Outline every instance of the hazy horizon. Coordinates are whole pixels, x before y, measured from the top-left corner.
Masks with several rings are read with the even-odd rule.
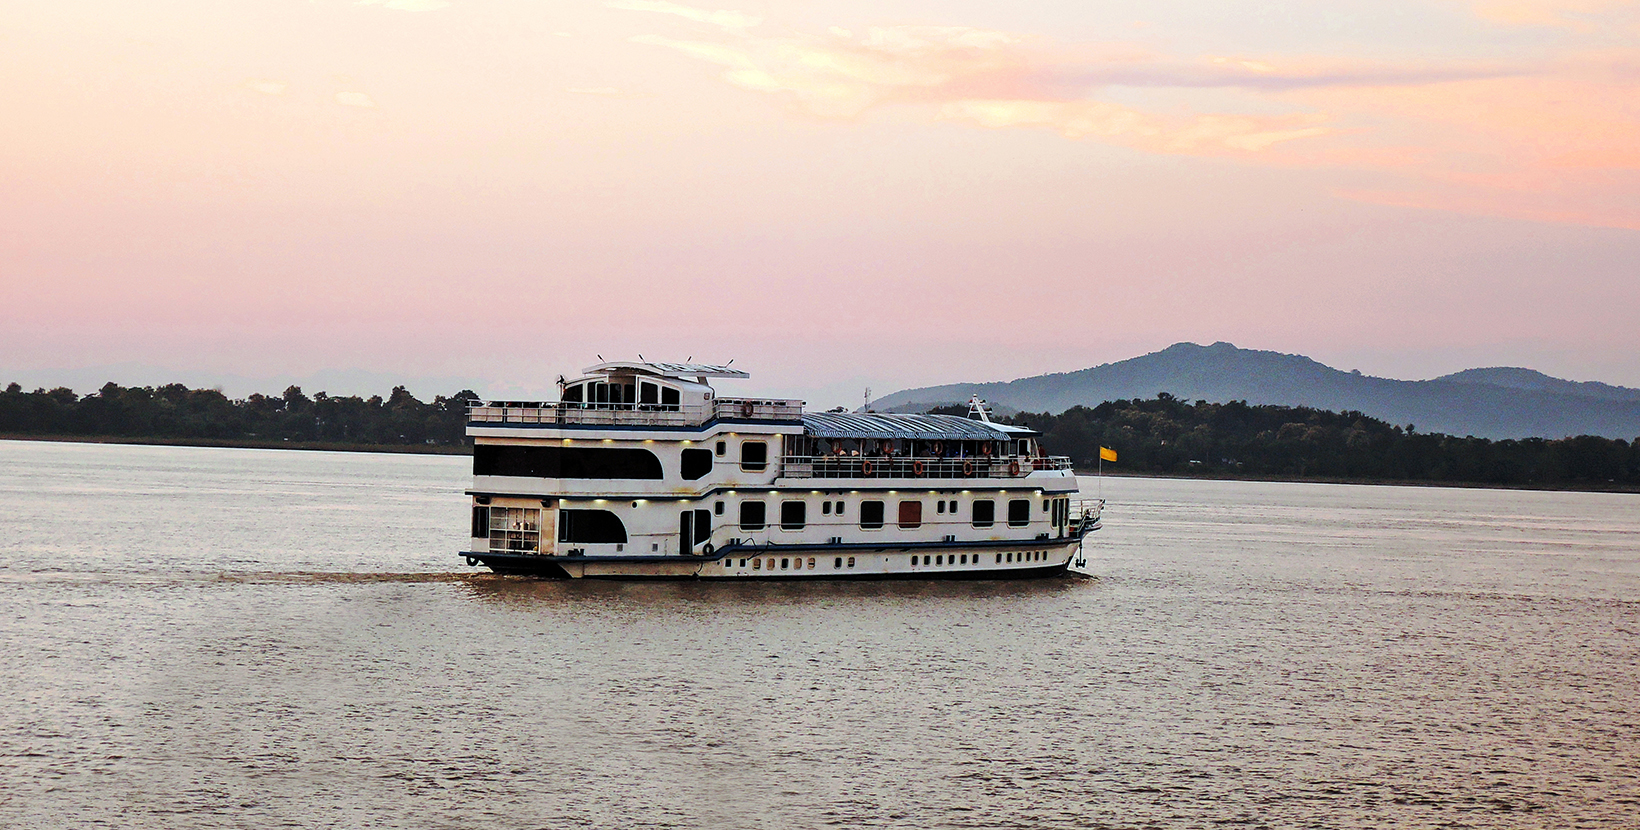
[[[505,0],[180,0],[162,5],[87,0],[21,1],[2,10],[0,165],[0,370],[18,377],[135,365],[198,378],[386,377],[471,380],[526,393],[607,356],[736,361],[754,374],[735,391],[796,395],[826,407],[911,387],[1078,370],[1193,341],[1301,354],[1346,371],[1417,380],[1475,367],[1524,366],[1564,378],[1640,387],[1640,199],[1640,1],[1611,0],[1343,0],[1337,3],[1049,2],[1014,8],[967,2],[826,3],[630,0],[544,4]]]

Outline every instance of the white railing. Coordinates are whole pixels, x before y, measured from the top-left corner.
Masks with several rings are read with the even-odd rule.
[[[782,461],[782,476],[794,478],[900,478],[914,479],[1019,478],[1038,470],[1071,470],[1071,459],[1059,456],[1047,457],[1016,456],[953,458],[824,456],[783,456]]]
[[[558,402],[513,402],[501,401],[469,404],[468,421],[475,424],[557,424],[635,426],[693,426],[720,419],[732,419],[756,421],[799,421],[803,412],[803,402],[794,400],[736,398],[718,398],[705,405],[689,406],[653,404],[626,404]]]

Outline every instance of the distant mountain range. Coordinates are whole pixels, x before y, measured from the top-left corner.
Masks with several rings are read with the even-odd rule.
[[[1414,424],[1419,431],[1492,438],[1559,437],[1584,434],[1632,440],[1640,435],[1640,389],[1559,379],[1529,369],[1504,367],[1470,369],[1430,380],[1410,381],[1374,377],[1335,369],[1304,356],[1241,348],[1220,341],[1209,346],[1183,342],[1148,355],[1068,373],[1040,375],[1007,382],[954,384],[905,390],[877,399],[872,407],[880,411],[920,411],[936,405],[963,403],[976,393],[1002,411],[1059,412],[1077,405],[1095,406],[1107,400],[1151,398],[1164,391],[1186,400],[1230,401],[1356,411],[1397,424]]]

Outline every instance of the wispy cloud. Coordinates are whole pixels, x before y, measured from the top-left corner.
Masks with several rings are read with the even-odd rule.
[[[1473,7],[1478,15],[1492,21],[1509,25],[1563,27],[1592,31],[1608,16],[1624,12],[1633,12],[1640,8],[1640,3],[1635,0],[1474,0]]]
[[[281,95],[288,89],[288,84],[280,81],[265,79],[250,79],[243,84],[246,88],[259,93],[270,95]]]
[[[418,12],[433,11],[449,7],[453,4],[447,0],[358,0],[359,5],[377,5],[388,9],[404,11]]]
[[[352,91],[343,91],[335,94],[334,99],[337,103],[347,106],[365,108],[376,108],[377,104],[368,94]]]
[[[707,23],[731,30],[744,29],[757,26],[762,22],[762,18],[741,12],[726,10],[707,10],[660,0],[611,0],[605,4],[611,8],[635,11],[655,12],[677,16],[700,23]]]
[[[738,24],[683,37],[652,33],[630,38],[717,66],[725,83],[773,96],[821,117],[851,118],[875,106],[922,107],[932,117],[989,129],[1046,128],[1071,139],[1103,142],[1158,154],[1227,155],[1279,164],[1362,171],[1399,185],[1375,191],[1343,191],[1351,198],[1582,223],[1640,227],[1640,208],[1632,200],[1632,177],[1612,173],[1640,167],[1640,68],[1632,52],[1533,62],[1363,60],[1291,55],[1168,55],[1125,42],[1068,44],[1011,32],[953,26],[886,26],[807,33]],[[1544,22],[1640,5],[1616,0],[1484,0],[1476,9],[1513,20]],[[657,11],[703,22],[717,14],[664,3],[620,0],[622,8]],[[1169,107],[1144,108],[1146,90],[1169,90]]]

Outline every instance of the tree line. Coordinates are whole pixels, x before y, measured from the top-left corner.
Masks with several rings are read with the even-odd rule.
[[[1333,412],[1301,407],[1250,405],[1246,401],[1188,403],[1164,392],[1153,399],[1109,401],[1094,407],[1078,406],[1061,413],[1022,413],[997,420],[1028,426],[1043,433],[1042,444],[1050,454],[1069,456],[1079,469],[1096,467],[1100,445],[1118,451],[1120,471],[1202,476],[1445,482],[1529,486],[1603,487],[1640,485],[1640,437],[1633,442],[1594,436],[1497,440],[1418,432],[1415,425],[1393,425],[1355,411]],[[948,407],[933,411],[964,414],[966,407]]]
[[[1555,487],[1640,486],[1640,443],[1592,436],[1498,440],[1417,432],[1415,425],[1393,425],[1355,411],[1331,412],[1312,408],[1180,400],[1164,392],[1153,399],[1115,400],[1094,407],[1078,406],[1061,413],[1022,413],[998,419],[1038,430],[1049,454],[1069,456],[1080,469],[1096,467],[1101,445],[1118,451],[1120,471],[1203,476],[1419,481]],[[456,448],[470,446],[465,434],[467,403],[479,399],[471,390],[422,402],[399,385],[386,397],[307,395],[294,385],[275,398],[258,394],[235,400],[220,391],[173,384],[156,387],[124,387],[111,382],[84,397],[67,388],[26,391],[14,382],[0,393],[0,435],[117,438],[262,444],[287,443]],[[955,406],[932,411],[966,415],[966,407]]]
[[[261,443],[292,442],[367,445],[412,445],[454,447],[465,444],[466,405],[477,393],[462,391],[451,397],[437,396],[430,402],[420,401],[400,385],[386,397],[330,396],[321,391],[309,398],[300,387],[290,386],[278,398],[255,394],[236,400],[214,389],[191,389],[179,383],[153,387],[124,387],[111,382],[84,397],[67,388],[24,390],[14,382],[0,393],[0,435],[97,437]]]

